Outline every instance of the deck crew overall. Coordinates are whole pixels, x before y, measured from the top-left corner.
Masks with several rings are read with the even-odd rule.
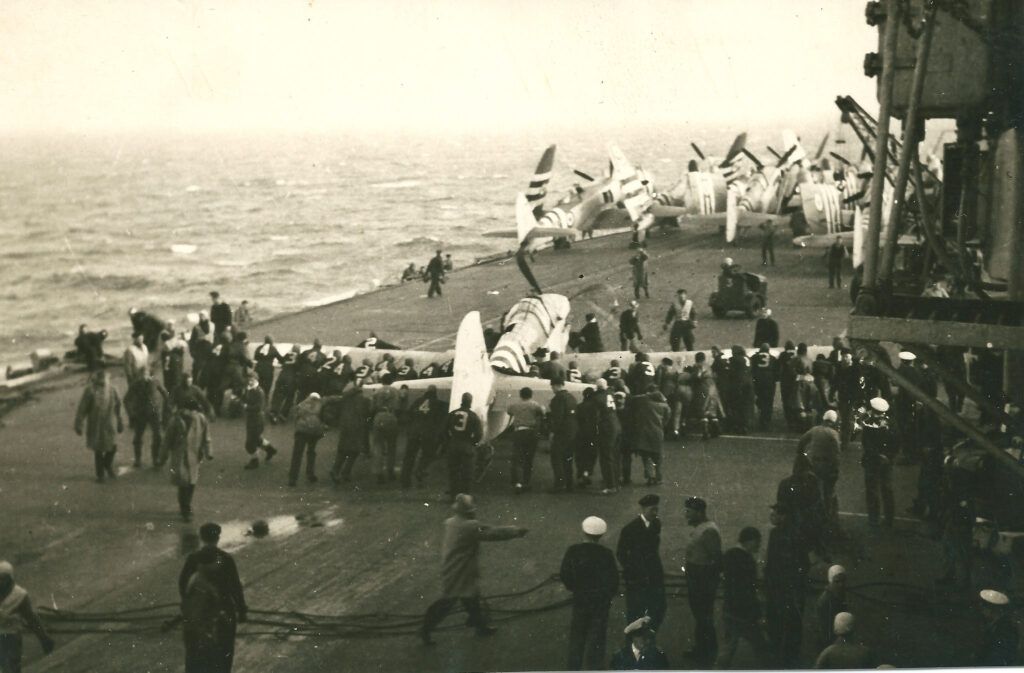
[[[445,273],[441,250],[437,250],[435,257],[432,258],[427,265],[425,281],[429,280],[428,298],[433,297],[435,293],[440,297],[442,294],[441,285],[444,281]]]
[[[694,302],[688,298],[686,289],[678,289],[676,295],[666,314],[663,329],[672,328],[669,335],[671,351],[679,351],[681,341],[687,351],[692,351],[695,343],[693,332],[696,325]]]
[[[753,347],[759,347],[762,343],[766,343],[772,348],[779,346],[779,328],[778,324],[772,317],[772,310],[765,307],[761,309],[759,317],[755,324],[754,340]]]
[[[297,484],[298,477],[304,454],[306,461],[306,481],[311,484],[318,482],[315,472],[316,454],[315,450],[318,442],[326,434],[327,426],[323,421],[322,414],[324,401],[318,393],[311,393],[308,397],[297,405],[295,409],[295,421],[294,444],[291,459],[288,484],[293,487]]]
[[[607,495],[617,492],[620,480],[620,456],[618,451],[621,428],[612,392],[605,386],[601,386],[599,381],[598,389],[593,396],[594,409],[597,413],[597,430],[595,440],[595,446],[602,477],[602,494]]]
[[[274,362],[283,364],[284,360],[275,345],[271,336],[267,335],[264,340],[264,343],[257,347],[254,354],[254,369],[259,381],[259,385],[268,399],[271,399],[271,393],[274,377]]]
[[[757,354],[751,358],[751,372],[759,418],[759,426],[761,430],[766,430],[770,427],[774,405],[778,367],[776,358],[770,354],[769,343],[762,343]]]
[[[372,411],[373,417],[371,435],[371,445],[375,458],[375,471],[378,483],[395,480],[396,449],[398,430],[398,416],[400,404],[399,391],[392,386],[393,376],[388,372],[381,380],[382,387],[375,391],[372,400]]]
[[[336,459],[330,475],[336,484],[349,481],[356,460],[360,455],[369,455],[369,429],[372,412],[371,403],[361,387],[352,384],[342,393],[338,418],[339,432]]]
[[[551,381],[553,395],[550,405],[548,423],[551,430],[550,449],[550,458],[553,476],[553,491],[573,491],[573,453],[578,434],[577,413],[577,403],[574,397],[565,389],[563,381],[555,379]]]
[[[599,326],[595,313],[587,313],[585,317],[586,322],[579,335],[581,342],[579,350],[582,353],[596,353],[603,352],[604,348]]]
[[[752,646],[761,666],[765,666],[768,649],[760,624],[762,609],[757,596],[758,580],[758,570],[756,558],[761,546],[761,534],[755,527],[745,527],[739,534],[738,545],[726,551],[722,556],[724,641],[721,654],[716,664],[716,669],[729,669],[740,640],[745,638]]]
[[[619,330],[620,346],[622,350],[630,350],[634,352],[639,351],[638,340],[643,340],[643,336],[640,328],[638,315],[639,305],[636,300],[632,300],[629,307],[621,313],[619,323]]]
[[[289,352],[283,358],[281,366],[273,392],[270,416],[271,423],[281,423],[289,417],[296,395],[298,375],[297,371],[300,348],[299,344],[294,344]]]
[[[533,390],[524,386],[519,393],[520,400],[508,406],[508,412],[511,417],[510,425],[512,429],[513,453],[511,464],[510,477],[514,491],[517,495],[530,488],[534,457],[538,446],[542,422],[546,412],[545,408],[533,399]]]
[[[430,385],[424,393],[410,403],[407,440],[401,468],[400,483],[403,488],[410,487],[414,474],[418,483],[422,485],[429,465],[437,453],[440,444],[443,438],[446,415],[446,404],[438,398],[436,386]]]
[[[232,326],[232,311],[229,305],[220,299],[219,292],[213,290],[210,294],[212,304],[209,312],[210,320],[214,326],[214,336],[215,338],[226,330],[225,329]]]
[[[474,467],[476,448],[482,437],[482,424],[478,416],[471,409],[473,397],[471,393],[465,392],[462,396],[460,407],[447,415],[446,428],[449,475],[449,493],[453,498],[458,494],[470,491]]]
[[[258,379],[254,376],[249,379],[244,398],[246,422],[244,449],[251,457],[243,469],[255,469],[259,467],[259,460],[256,452],[262,448],[265,454],[265,462],[269,462],[277,451],[263,435],[264,427],[264,415],[266,404],[265,394],[259,386]]]
[[[200,311],[198,323],[192,329],[188,343],[189,353],[192,359],[192,376],[195,381],[201,381],[200,374],[213,348],[213,327],[205,311]]]
[[[641,288],[646,298],[650,298],[648,283],[649,280],[648,267],[649,256],[645,249],[640,249],[630,260],[630,264],[632,268],[632,275],[634,294],[635,298],[639,300]]]

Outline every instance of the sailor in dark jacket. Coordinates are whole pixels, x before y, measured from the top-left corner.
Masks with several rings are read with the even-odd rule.
[[[761,344],[766,343],[773,348],[778,346],[779,340],[779,328],[777,322],[771,317],[772,311],[767,308],[762,308],[760,316],[755,325],[754,341],[753,346],[758,348]]]
[[[771,355],[768,342],[760,344],[759,352],[752,357],[750,363],[757,408],[759,413],[759,426],[761,430],[767,430],[770,426],[775,397],[776,382],[778,377],[778,363],[775,357]]]
[[[577,440],[578,428],[576,411],[578,406],[574,397],[565,389],[563,380],[551,380],[551,387],[554,393],[549,406],[549,426],[551,430],[550,455],[554,483],[552,488],[557,491],[573,491],[573,450]]]
[[[579,333],[581,344],[579,351],[583,353],[594,353],[603,352],[604,348],[599,325],[595,314],[589,312],[586,316],[586,323]]]
[[[636,340],[643,340],[643,336],[639,325],[638,312],[639,304],[636,300],[632,300],[629,307],[621,313],[619,321],[619,327],[620,345],[622,350],[630,350],[636,352],[640,349]]]
[[[627,641],[626,645],[613,656],[609,666],[610,670],[668,670],[670,666],[665,653],[656,646],[654,639],[654,633],[650,626],[651,617],[644,617],[629,624],[625,630]]]
[[[573,594],[573,607],[569,638],[569,652],[567,670],[596,670],[602,668],[605,655],[605,638],[611,601],[617,593],[619,584],[618,570],[613,553],[599,542],[607,530],[606,521],[591,515],[582,522],[582,529],[587,541],[570,546],[563,557],[560,572],[560,578],[565,587]]]
[[[651,617],[650,627],[656,631],[665,616],[666,604],[663,567],[659,555],[661,522],[658,516],[659,496],[650,493],[640,498],[641,513],[621,530],[616,555],[623,569],[623,575],[626,585],[626,603],[627,621],[633,621],[646,615]]]
[[[216,665],[203,670],[230,671],[232,667],[236,624],[247,621],[247,606],[245,602],[243,589],[235,562],[231,555],[217,547],[222,527],[214,523],[207,523],[200,526],[199,535],[204,547],[188,556],[179,577],[179,590],[181,597],[185,600],[189,587],[190,581],[201,565],[212,565],[212,571],[207,574],[206,578],[212,585],[220,599],[219,604],[226,627],[220,635],[220,656],[216,662],[203,662]]]
[[[296,369],[300,348],[299,344],[294,344],[291,349],[283,358],[273,393],[269,418],[272,423],[283,422],[290,414],[296,391],[297,373]]]

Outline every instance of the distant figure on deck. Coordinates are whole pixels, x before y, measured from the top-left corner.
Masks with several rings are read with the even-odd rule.
[[[92,371],[103,366],[104,357],[102,345],[108,334],[106,330],[102,330],[98,332],[86,331],[87,324],[80,325],[79,333],[74,342],[77,352],[86,364],[88,371]]]
[[[435,255],[428,264],[426,271],[427,276],[425,281],[429,280],[428,298],[433,297],[435,293],[440,297],[442,294],[441,285],[444,281],[445,272],[443,259],[441,250],[437,250]]]
[[[679,351],[681,342],[685,347],[685,351],[692,351],[694,347],[694,339],[693,330],[696,326],[694,302],[688,298],[687,290],[681,288],[676,291],[676,296],[669,308],[666,315],[663,330],[671,329],[669,337],[672,351]]]
[[[249,310],[247,300],[242,300],[238,309],[235,313],[233,321],[236,326],[240,328],[244,328],[251,324],[252,320]]]
[[[769,219],[758,226],[761,231],[761,245],[762,265],[768,265],[769,261],[773,267],[775,263],[774,248],[774,242],[775,230],[773,224]]]
[[[213,348],[213,342],[212,325],[206,312],[200,310],[198,323],[193,327],[188,343],[189,352],[193,362],[192,367],[192,377],[196,382],[200,381],[200,374]]]
[[[175,333],[173,322],[168,321],[166,332],[162,336],[162,343],[160,353],[163,374],[164,388],[170,392],[179,386],[184,373],[185,352],[187,345],[185,341]]]
[[[580,339],[579,353],[594,353],[603,352],[604,348],[599,325],[595,313],[588,313],[586,316],[586,323],[579,333]]]
[[[156,316],[146,312],[131,308],[129,311],[129,316],[134,332],[140,333],[143,338],[143,342],[150,353],[154,352],[158,349],[160,342],[160,336],[163,332],[165,328],[165,322]]]
[[[112,478],[116,477],[112,464],[116,451],[115,434],[123,432],[123,422],[121,414],[121,400],[116,390],[110,385],[108,374],[102,370],[92,374],[90,380],[80,399],[74,422],[74,431],[81,437],[84,425],[87,448],[94,452],[95,470],[97,481],[103,483],[105,475]]]
[[[846,250],[841,237],[837,236],[834,242],[826,251],[826,256],[828,264],[829,284],[828,288],[842,288],[841,271],[842,262],[846,255]]]
[[[639,299],[640,295],[640,290],[642,289],[646,298],[650,298],[648,283],[649,279],[648,270],[648,265],[649,255],[642,247],[630,260],[632,271],[633,286],[635,299]]]
[[[451,254],[446,254],[444,260],[443,267],[444,271],[454,271],[454,265]]]
[[[259,468],[259,460],[256,452],[262,447],[265,454],[265,462],[269,462],[277,451],[263,435],[264,427],[264,416],[266,405],[266,397],[256,377],[252,376],[249,380],[243,398],[244,402],[246,422],[244,448],[251,458],[243,468],[249,470]]]
[[[758,319],[755,324],[755,329],[753,347],[758,347],[766,343],[769,347],[774,348],[778,347],[779,343],[779,327],[777,322],[772,317],[772,310],[767,308],[762,308]]]
[[[210,295],[212,303],[209,314],[210,319],[214,326],[214,336],[215,338],[223,332],[228,327],[232,326],[232,311],[229,305],[220,299],[219,292],[213,290]]]
[[[634,352],[639,351],[639,346],[636,340],[642,340],[643,338],[638,319],[638,309],[639,305],[636,300],[632,300],[629,307],[620,314],[619,327],[620,346],[622,350],[630,350]]]
[[[415,263],[410,262],[408,267],[403,271],[400,279],[400,283],[404,283],[417,280],[421,278],[421,274],[416,269]]]

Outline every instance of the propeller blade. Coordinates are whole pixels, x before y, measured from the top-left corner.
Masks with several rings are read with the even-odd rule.
[[[573,173],[586,180],[589,182],[595,182],[594,178],[584,172],[577,169],[573,169]]]
[[[784,165],[791,155],[798,149],[798,145],[794,144],[780,157],[777,162],[777,166],[781,166]]]
[[[868,189],[864,189],[859,192],[843,199],[842,203],[845,205],[859,201],[868,191]]]
[[[828,141],[830,136],[830,132],[826,132],[819,145],[817,151],[815,155],[814,160],[816,162],[821,158],[824,152],[824,149]]]
[[[781,155],[773,148],[771,146],[767,146],[768,151],[777,159],[781,159]]]
[[[758,170],[764,169],[764,165],[755,155],[745,148],[742,148],[741,151],[745,156],[753,162]]]
[[[834,158],[839,161],[843,164],[850,167],[853,163],[841,155],[833,151],[830,151],[829,154]]]
[[[705,160],[705,156],[697,145],[693,142],[690,143],[690,144],[692,148],[701,160]]]
[[[731,164],[734,158],[739,155],[744,148],[747,136],[746,132],[743,132],[736,137],[725,157],[719,165],[719,167],[723,168]]]

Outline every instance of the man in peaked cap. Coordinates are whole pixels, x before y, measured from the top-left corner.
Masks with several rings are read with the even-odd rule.
[[[477,635],[484,636],[494,635],[496,629],[488,625],[480,606],[479,569],[479,544],[483,541],[500,541],[526,536],[528,529],[517,526],[491,526],[483,524],[476,519],[476,505],[472,495],[460,493],[455,496],[452,506],[455,515],[446,520],[442,548],[442,575],[443,595],[428,608],[419,635],[425,645],[434,645],[431,635],[433,630],[448,614],[457,602],[461,602],[469,615],[467,624],[476,628]]]
[[[22,634],[23,626],[27,626],[38,638],[44,653],[49,654],[54,648],[54,642],[47,633],[36,613],[26,590],[14,582],[13,566],[6,561],[0,561],[0,670],[16,672],[21,671],[22,645]]]
[[[975,666],[1007,666],[1016,663],[1016,655],[1018,644],[1018,635],[1008,598],[1004,593],[995,590],[988,589],[980,591],[981,605],[984,622],[982,637],[976,655]]]
[[[656,494],[648,493],[639,500],[640,514],[623,528],[618,541],[616,555],[623,570],[623,575],[626,585],[626,620],[633,621],[646,615],[651,616],[650,627],[655,630],[659,628],[666,612],[666,602],[663,566],[659,556],[661,523],[658,514],[660,499]]]
[[[645,616],[630,623],[624,631],[627,641],[624,647],[613,656],[609,668],[613,670],[665,670],[671,668],[663,651],[657,648],[654,639],[655,634],[651,626],[651,617]]]
[[[619,583],[618,570],[613,553],[606,547],[600,544],[600,540],[607,530],[606,522],[599,517],[590,516],[582,521],[582,530],[586,541],[570,546],[563,557],[560,572],[561,582],[574,595],[569,638],[569,650],[567,670],[593,670],[602,668],[605,660],[605,642],[610,604],[617,592]]]

